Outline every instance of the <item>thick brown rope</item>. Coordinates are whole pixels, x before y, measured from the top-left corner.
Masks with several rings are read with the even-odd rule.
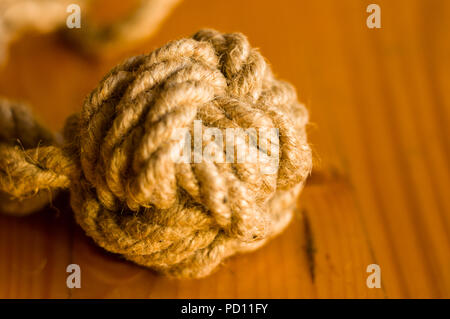
[[[181,0],[138,0],[135,7],[124,17],[112,23],[104,25],[98,25],[93,22],[92,19],[88,19],[85,26],[81,28],[80,32],[68,32],[65,34],[85,51],[92,54],[110,55],[112,52],[116,52],[140,42],[153,35],[163,21]]]
[[[70,0],[0,0],[0,65],[7,60],[7,51],[9,44],[23,33],[31,30],[43,33],[50,32],[60,28],[64,29],[66,37],[74,41],[77,46],[83,50],[95,54],[105,54],[118,51],[151,36],[157,29],[164,19],[180,0],[138,0],[135,8],[125,17],[113,23],[100,26],[94,24],[89,16],[82,14],[81,30],[69,30],[64,26],[69,15],[66,8],[74,2]],[[94,1],[90,0],[79,0],[74,3],[79,5],[83,11]]]
[[[69,0],[0,0],[0,65],[7,60],[9,44],[23,33],[29,30],[33,30],[44,33],[54,30],[63,24],[67,16],[66,8],[72,2]]]
[[[294,88],[289,84],[276,79],[260,53],[251,47],[243,34],[223,34],[210,30],[201,30],[191,38],[174,41],[147,55],[136,56],[113,68],[86,99],[81,112],[67,119],[64,133],[65,141],[60,147],[22,108],[6,103],[1,104],[0,167],[0,190],[19,200],[40,192],[68,188],[71,194],[71,203],[77,222],[101,246],[130,260],[176,277],[200,277],[208,275],[223,259],[236,253],[255,249],[285,228],[291,219],[298,195],[311,169],[311,152],[306,140],[305,126],[308,120],[307,110],[298,102]],[[279,169],[273,174],[262,173],[265,163],[245,162],[224,163],[206,159],[200,162],[182,163],[174,161],[172,155],[181,142],[172,138],[176,128],[186,128],[192,132],[195,120],[201,120],[202,128],[215,127],[225,133],[227,128],[253,128],[270,127],[279,129]],[[25,145],[17,145],[17,138]]]

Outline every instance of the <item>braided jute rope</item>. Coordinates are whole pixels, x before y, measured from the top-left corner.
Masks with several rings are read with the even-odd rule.
[[[63,24],[67,16],[66,9],[71,2],[70,0],[0,0],[0,65],[7,60],[9,44],[23,33],[29,30],[33,30],[44,33],[54,30]]]
[[[89,16],[84,15],[85,9],[95,1],[91,0],[79,0],[75,1],[69,0],[0,0],[0,65],[7,60],[9,44],[23,33],[31,30],[46,33],[61,28],[68,39],[72,40],[77,47],[89,53],[104,55],[108,53],[122,50],[151,36],[157,29],[170,12],[181,0],[136,0],[136,6],[127,16],[112,23],[100,26],[96,25]],[[83,17],[80,30],[72,30],[64,27],[69,14],[66,10],[72,2],[82,7]]]
[[[143,41],[153,35],[163,21],[169,14],[182,0],[138,0],[134,9],[126,16],[112,23],[104,25],[97,25],[92,20],[88,20],[86,27],[82,27],[79,32],[66,32],[66,36],[83,50],[88,53],[96,55],[107,55],[119,51]]]
[[[9,201],[0,201],[0,210],[18,214],[25,205],[11,205],[13,201],[25,200],[32,207],[42,206],[42,198],[60,189],[69,189],[72,207],[76,220],[93,240],[106,250],[122,255],[127,259],[175,277],[185,278],[206,276],[227,257],[236,253],[256,249],[287,226],[295,209],[298,195],[311,169],[311,152],[306,139],[305,126],[308,121],[308,114],[304,106],[297,101],[295,90],[291,85],[275,78],[270,68],[258,51],[250,46],[245,36],[239,33],[225,34],[210,30],[201,30],[192,37],[174,41],[147,55],[135,56],[112,69],[85,100],[82,111],[70,117],[66,122],[63,142],[37,124],[26,108],[4,101],[0,105],[0,194]],[[259,166],[264,164],[251,162],[223,163],[207,160],[196,163],[181,163],[173,160],[171,154],[180,142],[170,138],[177,127],[192,130],[195,120],[201,120],[204,128],[215,127],[225,132],[227,128],[248,128],[273,127],[279,130],[279,168],[274,174],[262,173]],[[34,196],[38,196],[38,204],[32,204]]]

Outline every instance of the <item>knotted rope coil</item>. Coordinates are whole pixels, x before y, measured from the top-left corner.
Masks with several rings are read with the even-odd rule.
[[[300,191],[311,169],[311,152],[306,139],[305,126],[309,119],[305,107],[297,101],[295,90],[291,85],[275,78],[270,68],[258,51],[250,46],[245,36],[239,33],[225,34],[210,30],[201,30],[192,37],[171,42],[150,54],[133,57],[112,69],[85,100],[82,111],[66,120],[63,143],[37,124],[26,109],[7,102],[0,103],[0,191],[17,200],[31,201],[36,194],[49,193],[62,189],[70,189],[72,207],[77,221],[90,237],[106,250],[122,255],[127,259],[173,276],[182,278],[206,276],[225,258],[239,252],[255,249],[283,230],[289,224]],[[279,129],[279,169],[273,174],[264,174],[260,169],[264,163],[244,162],[221,163],[205,159],[197,163],[175,162],[171,156],[181,141],[171,138],[178,127],[192,131],[195,120],[200,120],[204,128],[215,127],[224,132],[228,128],[248,128],[271,127]],[[19,211],[21,206],[14,206],[9,212]]]

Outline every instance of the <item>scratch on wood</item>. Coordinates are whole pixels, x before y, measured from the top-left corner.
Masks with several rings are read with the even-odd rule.
[[[304,234],[306,242],[305,245],[305,249],[308,263],[310,275],[313,283],[315,280],[315,271],[316,269],[315,256],[317,252],[315,245],[314,237],[313,234],[312,229],[309,218],[305,209],[303,209],[302,212],[303,221],[304,229]]]
[[[347,174],[341,171],[334,167],[326,169],[313,169],[313,170],[307,180],[306,185],[308,186],[323,185],[328,184],[332,182],[340,182],[346,184],[351,184]]]

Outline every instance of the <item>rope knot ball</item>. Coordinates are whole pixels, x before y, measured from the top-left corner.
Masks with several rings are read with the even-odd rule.
[[[293,86],[275,78],[270,68],[257,50],[251,47],[243,34],[224,34],[211,30],[201,30],[191,38],[174,41],[149,54],[133,57],[112,69],[85,100],[82,111],[68,118],[64,131],[64,142],[59,146],[52,137],[45,138],[42,145],[36,145],[37,134],[32,131],[43,129],[30,119],[29,113],[6,102],[0,104],[0,122],[9,123],[0,135],[0,191],[17,199],[28,200],[37,194],[59,188],[69,188],[71,195],[71,203],[77,222],[99,245],[130,260],[176,277],[200,277],[208,275],[223,259],[236,253],[255,249],[285,228],[291,219],[298,195],[311,169],[311,152],[306,140],[305,126],[308,120],[307,110],[298,102]],[[180,153],[180,146],[189,148],[192,157],[198,155],[193,141],[185,141],[184,135],[176,135],[177,130],[184,129],[194,137],[196,124],[204,132],[212,128],[226,136],[227,129],[275,128],[279,134],[275,142],[279,149],[277,158],[278,170],[269,174],[263,171],[268,162],[252,161],[219,161],[209,158],[184,162],[174,160],[174,154]],[[14,144],[21,134],[12,124],[23,120],[7,121],[9,113],[28,121],[27,134],[35,137],[21,147]],[[215,154],[226,153],[226,146],[207,138],[200,141],[202,149],[213,146]],[[249,152],[265,153],[261,145],[249,144]]]

